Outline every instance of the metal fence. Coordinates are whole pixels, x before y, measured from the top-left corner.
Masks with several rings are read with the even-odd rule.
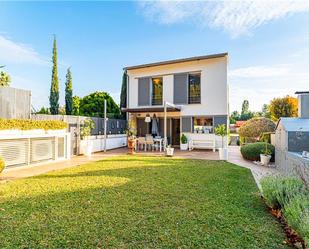
[[[37,120],[60,120],[66,122],[68,125],[68,130],[71,134],[71,154],[74,155],[78,154],[80,150],[80,134],[82,125],[84,120],[88,119],[89,117],[82,116],[62,115],[55,115],[37,114],[33,114],[30,118]],[[116,134],[124,134],[126,129],[126,124],[127,124],[126,120],[120,119],[107,119],[107,135]],[[91,117],[94,123],[94,129],[91,130],[91,136],[100,135],[104,135],[104,118],[95,117]]]
[[[26,119],[30,118],[31,110],[31,91],[19,89],[8,87],[1,87],[0,85],[0,118],[21,119]]]

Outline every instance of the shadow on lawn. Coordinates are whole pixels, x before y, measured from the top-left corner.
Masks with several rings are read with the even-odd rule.
[[[277,248],[281,239],[280,228],[266,210],[265,206],[257,196],[252,194],[257,189],[249,172],[241,168],[231,167],[229,163],[224,164],[213,161],[173,159],[158,160],[157,158],[145,159],[134,158],[130,159],[112,158],[101,162],[64,170],[65,174],[57,172],[17,181],[11,184],[12,197],[1,201],[0,221],[2,226],[1,239],[4,247],[20,247],[37,248],[55,247],[59,248],[120,247],[182,247],[228,247],[232,244],[236,247],[243,247],[243,241],[248,241],[252,247]],[[77,184],[87,185],[88,188],[66,192],[52,192],[62,187]],[[131,179],[124,184],[120,185],[107,186],[100,183],[112,181],[114,177]],[[43,195],[31,196],[32,188],[47,188],[48,192]],[[15,191],[28,187],[29,194],[19,198],[14,197]],[[118,166],[120,162],[132,163],[128,166]],[[139,162],[143,165],[134,165]]]

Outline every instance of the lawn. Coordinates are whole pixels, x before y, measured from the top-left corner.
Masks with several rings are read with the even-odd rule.
[[[224,162],[162,158],[156,157],[120,156],[89,164],[0,185],[0,248],[277,248],[285,248],[284,241],[285,237],[281,226],[268,212],[258,194],[258,190],[249,170]]]

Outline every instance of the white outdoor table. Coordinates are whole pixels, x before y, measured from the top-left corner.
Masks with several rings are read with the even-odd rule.
[[[159,143],[159,149],[161,153],[162,150],[162,145],[163,139],[161,138],[155,138],[152,140],[156,143]]]

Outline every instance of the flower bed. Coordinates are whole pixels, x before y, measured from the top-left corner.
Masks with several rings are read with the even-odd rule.
[[[268,206],[272,209],[272,213],[276,215],[276,217],[280,219],[285,226],[285,231],[286,231],[291,243],[296,244],[301,244],[303,248],[308,248],[305,246],[309,246],[309,195],[308,190],[305,185],[303,181],[297,178],[291,177],[273,176],[262,179],[261,183],[263,195]]]
[[[67,128],[67,123],[63,122],[64,121],[52,120],[39,120],[19,119],[0,119],[0,130],[46,130],[44,131],[51,130],[62,130]]]

